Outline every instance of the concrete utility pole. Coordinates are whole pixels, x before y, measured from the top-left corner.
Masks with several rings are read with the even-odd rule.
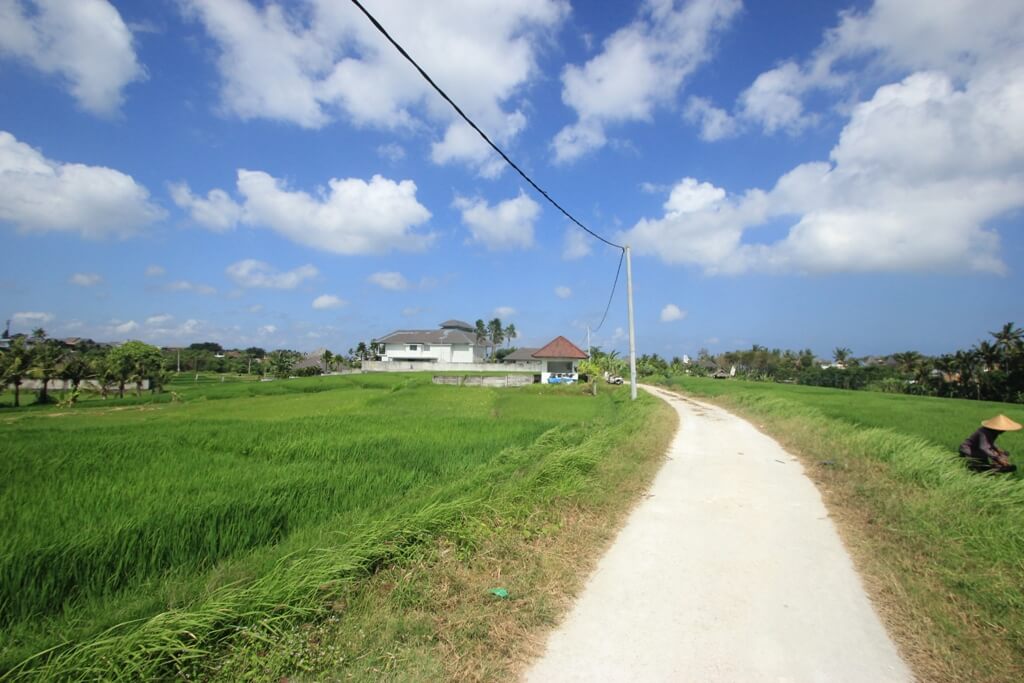
[[[631,263],[631,249],[628,245],[624,247],[625,253],[627,276],[628,324],[629,322],[629,354],[631,389],[631,399],[636,401],[637,395],[636,351],[635,340],[634,310],[633,301],[633,289]]]

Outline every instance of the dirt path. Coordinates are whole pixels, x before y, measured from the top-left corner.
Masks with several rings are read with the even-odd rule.
[[[679,413],[681,427],[645,500],[637,507],[592,576],[566,621],[550,636],[544,656],[526,674],[527,681],[687,681],[858,682],[909,681],[914,680],[877,617],[820,498],[798,461],[750,424],[721,409],[644,386],[670,403]]]

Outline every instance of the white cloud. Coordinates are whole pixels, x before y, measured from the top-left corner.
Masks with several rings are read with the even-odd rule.
[[[292,270],[281,272],[269,264],[253,259],[246,259],[227,266],[225,273],[240,287],[253,288],[293,289],[306,280],[318,276],[319,270],[309,263]]]
[[[166,314],[159,314],[157,315],[151,316],[146,319],[146,324],[152,326],[158,326],[163,325],[169,322],[173,319],[173,316]]]
[[[11,318],[12,322],[15,326],[30,325],[36,326],[48,323],[54,320],[55,316],[51,313],[45,312],[15,312]]]
[[[166,274],[166,269],[159,265],[151,265],[146,268],[145,275],[148,277],[158,277],[162,276]]]
[[[580,231],[576,228],[571,227],[566,229],[562,258],[565,260],[577,260],[588,256],[592,251],[591,242],[589,236]]]
[[[482,244],[489,250],[525,249],[533,245],[533,237],[534,225],[540,214],[540,206],[521,191],[517,198],[501,201],[492,208],[484,199],[469,200],[458,196],[453,205],[461,211],[463,223],[469,228],[473,241]]]
[[[195,222],[215,232],[224,232],[235,228],[242,216],[242,209],[225,191],[218,189],[211,190],[205,199],[196,197],[192,194],[188,185],[183,182],[169,184],[169,190],[176,205],[183,209],[188,211]]]
[[[405,158],[406,154],[404,147],[396,143],[388,143],[377,146],[377,152],[378,156],[392,162],[396,162],[401,161]]]
[[[4,0],[0,5],[0,55],[7,55],[24,60],[43,73],[58,75],[81,107],[94,114],[110,115],[117,111],[123,100],[122,90],[131,82],[145,78],[145,73],[134,52],[132,35],[116,9],[106,0],[35,0],[27,6],[18,0]]]
[[[190,210],[193,220],[216,232],[231,229],[239,221],[251,226],[270,228],[294,242],[325,251],[344,254],[378,253],[394,249],[415,251],[425,249],[435,239],[433,234],[414,231],[431,217],[431,213],[416,200],[416,184],[410,180],[394,181],[375,174],[369,182],[356,178],[328,180],[329,191],[319,187],[315,195],[288,188],[285,182],[264,172],[239,169],[237,173],[237,189],[243,200],[237,203],[224,191],[216,189],[209,192],[206,199],[195,198],[184,183],[171,187],[178,205]]]
[[[261,326],[258,330],[259,334],[263,335],[267,335],[274,334],[278,328],[272,324]]]
[[[218,45],[222,109],[243,118],[266,118],[282,120],[310,128],[321,128],[340,116],[359,126],[422,128],[423,121],[448,127],[442,138],[433,145],[432,156],[437,163],[464,162],[493,174],[496,169],[491,155],[480,140],[465,135],[451,110],[351,3],[313,0],[286,5],[268,3],[260,7],[241,0],[185,0],[186,14],[200,22]],[[523,113],[509,104],[537,74],[536,51],[569,12],[568,3],[561,0],[532,0],[516,3],[495,0],[467,3],[450,0],[427,3],[412,1],[381,3],[372,9],[382,23],[467,112],[499,143],[509,143],[526,124]]]
[[[572,291],[570,287],[564,286],[557,286],[554,291],[559,298],[566,299],[572,296]]]
[[[725,29],[741,7],[740,0],[693,0],[677,8],[675,3],[662,0],[649,0],[643,4],[639,15],[631,24],[617,31],[604,41],[603,50],[582,66],[568,65],[562,73],[562,100],[576,112],[579,121],[562,129],[553,142],[556,163],[570,162],[606,144],[605,128],[609,125],[630,121],[649,121],[657,107],[674,102],[686,78],[702,63],[710,57],[711,45],[716,34]]]
[[[372,274],[368,278],[368,282],[376,285],[384,289],[397,291],[407,289],[409,284],[405,277],[399,272],[380,272]]]
[[[121,323],[115,320],[112,324],[113,331],[118,334],[127,334],[136,330],[140,326],[133,320],[132,320]]]
[[[314,299],[312,303],[312,308],[319,310],[324,310],[338,308],[344,306],[347,302],[335,295],[323,294]]]
[[[216,289],[211,286],[204,284],[195,283],[185,280],[177,280],[164,285],[163,290],[174,292],[192,292],[204,295],[211,295],[216,293]]]
[[[500,306],[495,308],[493,312],[496,317],[503,318],[510,318],[514,316],[517,312],[515,308],[507,306]]]
[[[958,89],[949,76],[935,71],[914,73],[900,82],[879,88],[871,99],[856,106],[828,161],[801,164],[781,177],[770,191],[752,190],[737,196],[726,196],[724,190],[686,178],[674,189],[662,219],[640,221],[624,236],[639,252],[657,255],[667,262],[697,264],[713,274],[758,270],[780,272],[946,271],[950,269],[1000,273],[1006,268],[999,254],[999,235],[986,227],[989,221],[1024,206],[1024,100],[1024,62],[975,77]],[[788,236],[771,244],[744,243],[744,233],[770,220],[792,218]]]
[[[676,305],[671,303],[664,306],[660,314],[660,321],[664,323],[682,320],[686,317],[687,311],[681,309]]]
[[[84,287],[90,287],[101,283],[103,280],[102,276],[96,273],[74,273],[69,280],[69,282],[74,285]]]
[[[416,200],[416,184],[410,180],[396,182],[375,174],[369,182],[355,178],[329,180],[329,193],[320,192],[316,198],[305,192],[288,190],[284,183],[263,172],[238,170],[238,190],[245,198],[245,220],[248,224],[267,226],[295,242],[326,251],[343,254],[377,253],[394,249],[419,250],[427,247],[433,240],[433,235],[414,232],[415,228],[430,219],[431,213]]]
[[[684,115],[687,120],[700,126],[701,130],[700,135],[701,139],[710,142],[736,136],[739,129],[737,122],[729,113],[722,109],[713,106],[709,99],[699,97],[690,97]]]
[[[110,168],[54,161],[46,158],[37,150],[22,142],[6,131],[0,131],[0,222],[13,223],[21,232],[77,232],[85,237],[94,238],[129,235],[162,218],[165,211],[150,202],[148,191],[129,176]]]

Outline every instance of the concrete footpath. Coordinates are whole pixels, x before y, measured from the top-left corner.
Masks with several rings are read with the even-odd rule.
[[[914,679],[877,617],[817,491],[795,458],[751,425],[721,409],[656,389],[643,387],[672,404],[682,421],[665,463],[644,500],[637,507],[592,576],[566,621],[550,636],[544,656],[526,672],[530,682],[607,681],[865,682],[910,681]]]

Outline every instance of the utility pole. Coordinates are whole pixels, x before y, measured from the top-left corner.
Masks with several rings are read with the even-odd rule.
[[[591,332],[590,327],[591,326],[587,325],[587,347],[586,351],[589,361],[591,354]]]
[[[635,342],[635,331],[633,297],[633,288],[631,264],[631,249],[628,245],[624,247],[625,253],[627,276],[628,324],[629,322],[629,355],[631,387],[631,399],[636,401],[637,395],[636,351]]]

